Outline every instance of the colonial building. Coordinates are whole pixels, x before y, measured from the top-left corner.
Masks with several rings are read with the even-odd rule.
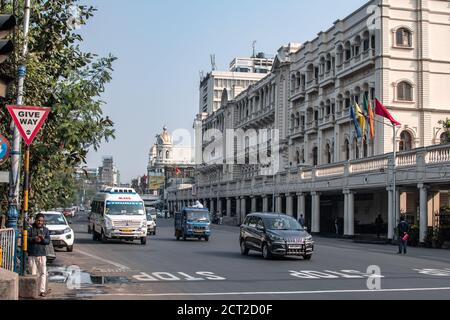
[[[189,190],[176,192],[168,199],[187,202],[200,199],[213,211],[222,213],[234,223],[239,223],[249,212],[264,211],[279,211],[295,216],[304,215],[312,232],[334,232],[334,220],[338,218],[341,234],[352,237],[357,233],[370,233],[376,217],[380,214],[386,223],[386,231],[389,239],[393,239],[395,226],[401,214],[407,215],[410,222],[420,227],[420,241],[425,239],[427,228],[439,224],[439,207],[448,204],[450,147],[438,145],[445,134],[440,121],[450,117],[450,9],[449,1],[431,0],[415,1],[393,0],[372,0],[345,18],[336,21],[330,29],[319,33],[315,39],[299,44],[290,44],[280,49],[270,74],[233,98],[224,91],[219,108],[201,120],[197,127],[202,131],[203,139],[202,147],[204,164],[198,167],[197,193],[194,197]],[[375,135],[373,140],[365,130],[358,137],[350,115],[351,108],[365,99],[373,103],[376,97],[402,125],[394,131],[389,121],[379,116],[375,118]],[[254,148],[256,163],[252,162],[252,139],[260,139],[262,131],[268,138]],[[241,130],[247,134],[221,135],[227,129]],[[267,156],[270,161],[261,163],[261,155]],[[394,160],[392,152],[394,147],[399,152]],[[226,146],[231,143],[233,147],[231,155]]]
[[[147,169],[148,175],[148,187],[151,194],[159,196],[162,195],[166,185],[167,180],[172,176],[167,174],[177,171],[177,168],[182,174],[186,168],[192,168],[193,164],[192,148],[189,146],[173,145],[172,138],[168,131],[167,127],[164,127],[162,133],[156,136],[156,143],[150,148],[149,161]]]
[[[249,58],[235,58],[230,64],[229,71],[221,71],[213,70],[200,80],[200,89],[199,114],[211,114],[219,109],[223,92],[226,91],[229,97],[233,98],[251,85],[257,82],[266,76],[270,72],[273,62],[272,58],[267,58],[261,53],[256,56]]]

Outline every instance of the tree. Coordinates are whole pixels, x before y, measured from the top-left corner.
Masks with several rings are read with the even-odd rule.
[[[443,137],[442,135],[441,143],[444,144],[450,143],[450,119],[446,119],[445,121],[440,121],[439,123],[443,126],[444,132]]]
[[[73,28],[74,18],[79,26],[84,26],[97,10],[90,6],[79,5],[77,0],[60,0],[56,1],[40,0],[33,0],[29,40],[29,54],[26,61],[27,73],[25,84],[25,101],[27,105],[51,107],[52,111],[31,148],[31,159],[30,163],[31,179],[30,208],[47,209],[73,202],[76,196],[75,168],[86,162],[87,153],[91,148],[97,150],[103,140],[114,138],[113,122],[103,115],[104,102],[100,98],[107,84],[111,81],[112,65],[116,58],[111,55],[103,57],[81,51],[80,44],[84,39]],[[10,75],[15,75],[19,63],[24,58],[20,56],[23,39],[21,27],[17,28],[15,39],[15,54],[11,61],[2,65],[0,71]],[[13,84],[8,96],[0,108],[0,132],[8,132],[10,119],[4,104],[14,104],[16,89]],[[12,4],[1,2],[6,11],[13,12]],[[20,22],[23,18],[21,10],[15,12]],[[23,8],[23,0],[17,0],[19,8]],[[74,11],[79,13],[77,17],[71,16]]]

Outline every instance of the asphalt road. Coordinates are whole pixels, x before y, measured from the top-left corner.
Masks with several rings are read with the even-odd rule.
[[[57,258],[51,270],[62,269],[75,264],[83,271],[81,285],[71,292],[71,298],[86,299],[151,299],[168,300],[172,299],[193,300],[269,300],[342,299],[346,300],[423,299],[450,299],[450,251],[419,248],[410,248],[407,256],[397,254],[396,246],[357,244],[349,240],[316,238],[315,253],[311,261],[306,261],[301,258],[276,259],[267,261],[262,258],[260,253],[252,252],[247,257],[240,254],[238,239],[239,228],[227,226],[214,226],[211,241],[177,241],[173,235],[173,220],[159,219],[156,236],[150,236],[146,247],[136,243],[111,242],[106,244],[94,242],[88,233],[84,217],[78,217],[72,225],[76,232],[75,252],[71,253],[57,252]]]

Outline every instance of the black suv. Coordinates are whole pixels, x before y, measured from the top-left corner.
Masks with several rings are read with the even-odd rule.
[[[275,256],[301,256],[306,260],[310,260],[312,256],[314,248],[314,243],[310,234],[293,218],[284,214],[268,213],[257,213],[248,215],[240,228],[240,246],[242,255],[247,255],[250,250],[260,251],[265,259],[269,259]]]

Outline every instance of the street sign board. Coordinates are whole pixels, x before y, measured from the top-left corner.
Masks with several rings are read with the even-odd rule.
[[[6,106],[13,119],[22,137],[27,145],[31,144],[36,136],[36,135],[46,119],[50,111],[50,108],[35,107],[25,106]]]
[[[0,133],[0,165],[4,163],[8,158],[10,153],[10,144],[8,140],[2,135]]]

